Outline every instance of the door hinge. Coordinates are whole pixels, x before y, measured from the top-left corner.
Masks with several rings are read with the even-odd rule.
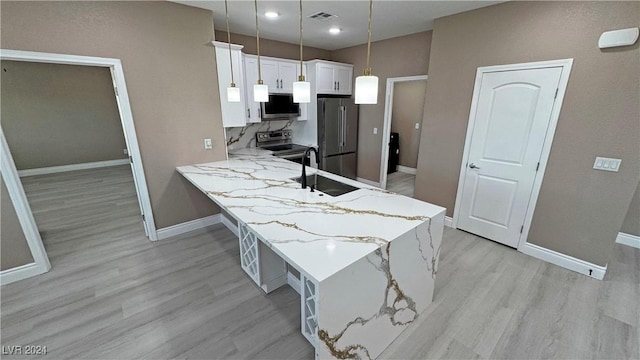
[[[119,96],[118,88],[115,86],[114,87],[114,91],[116,96]]]
[[[520,231],[521,235],[522,234],[524,226],[525,225],[522,225]]]
[[[132,156],[129,156],[130,163],[133,163],[133,159]]]
[[[536,171],[538,171],[540,166],[540,162],[538,162],[536,167]]]
[[[556,99],[558,94],[559,88],[557,88],[555,92],[554,99]]]
[[[145,222],[146,221],[145,216],[144,214],[140,215],[142,216],[142,221]]]

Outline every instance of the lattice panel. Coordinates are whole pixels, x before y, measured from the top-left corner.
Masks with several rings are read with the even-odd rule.
[[[301,297],[301,328],[303,334],[311,344],[315,346],[317,337],[318,319],[318,287],[316,283],[310,279],[307,278],[301,273],[302,290]]]
[[[254,233],[250,231],[246,225],[240,222],[238,223],[239,231],[239,239],[240,251],[241,265],[244,270],[256,284],[260,285],[259,248],[258,240]]]

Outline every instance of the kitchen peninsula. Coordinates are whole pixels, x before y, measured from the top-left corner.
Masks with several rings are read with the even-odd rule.
[[[301,331],[314,347],[316,358],[375,358],[408,326],[419,317],[432,300],[444,222],[444,208],[392,193],[315,169],[309,169],[309,173],[319,173],[329,178],[357,187],[355,191],[333,197],[316,190],[304,189],[294,179],[300,176],[300,164],[269,156],[244,156],[232,156],[230,160],[176,168],[182,175],[238,221],[241,264],[249,276],[267,293],[287,283],[289,265],[300,273],[299,292],[301,296]]]

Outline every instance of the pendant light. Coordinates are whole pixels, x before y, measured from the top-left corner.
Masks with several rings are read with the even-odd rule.
[[[363,76],[357,76],[355,83],[355,104],[377,104],[378,88],[378,77],[371,75],[370,58],[371,34],[372,0],[370,0],[368,31],[367,56],[366,63]]]
[[[268,85],[264,84],[261,77],[261,72],[260,49],[259,32],[258,15],[257,0],[254,0],[255,11],[256,25],[256,35],[257,47],[258,69],[258,79],[257,84],[254,85],[253,93],[255,102],[268,102],[269,99],[268,94]]]
[[[229,54],[230,59],[231,81],[230,85],[227,89],[227,102],[240,102],[240,90],[234,82],[233,61],[231,47],[229,23],[228,7],[227,0],[225,0],[225,6],[226,20],[228,40]]]
[[[303,29],[302,6],[302,0],[299,1],[300,7],[300,12],[299,16],[300,22],[300,74],[298,78],[298,81],[293,83],[293,99],[294,103],[310,103],[310,82],[305,81],[305,77],[303,74]]]

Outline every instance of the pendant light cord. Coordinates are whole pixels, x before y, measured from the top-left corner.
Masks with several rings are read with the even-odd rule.
[[[300,0],[299,3],[300,12],[299,16],[300,28],[300,71],[299,80],[302,81],[304,80],[303,69],[303,30],[302,9],[302,0]]]
[[[258,84],[262,84],[261,72],[260,49],[259,31],[258,18],[258,13],[257,0],[254,0],[255,13],[256,25],[256,34],[257,48],[258,68]]]
[[[366,76],[370,76],[371,74],[370,59],[371,37],[371,22],[372,14],[373,0],[370,0],[369,16],[368,21],[368,38],[367,53],[366,66],[364,70],[364,75]]]
[[[234,78],[233,68],[233,64],[231,48],[230,31],[229,24],[229,20],[228,7],[227,0],[225,0],[225,4],[226,22],[227,30],[228,44],[230,61],[231,75],[231,87],[235,87]]]

